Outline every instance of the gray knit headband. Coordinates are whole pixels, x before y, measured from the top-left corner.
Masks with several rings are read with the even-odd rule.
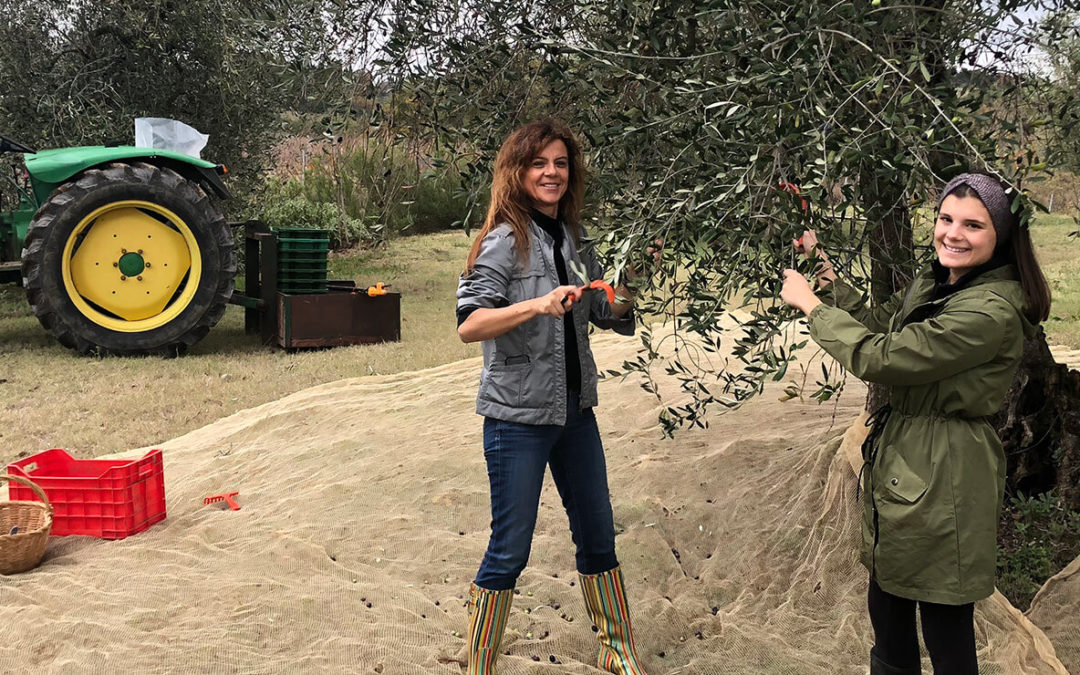
[[[938,212],[945,198],[963,184],[967,184],[976,193],[990,215],[997,239],[997,247],[1006,242],[1011,235],[1012,225],[1015,220],[1010,207],[1010,201],[998,180],[983,174],[965,173],[955,177],[947,183],[941,193],[938,206]]]

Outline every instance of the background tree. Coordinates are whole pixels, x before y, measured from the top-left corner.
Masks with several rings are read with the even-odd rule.
[[[281,113],[315,97],[312,93],[344,88],[342,61],[361,47],[362,39],[343,40],[332,28],[345,13],[351,26],[358,8],[341,9],[339,3],[311,0],[288,2],[277,0],[125,0],[103,3],[60,0],[0,0],[0,130],[36,148],[134,141],[133,118],[143,116],[176,118],[211,136],[204,156],[231,166],[234,189],[246,193],[261,181],[272,147],[281,134]]]
[[[1050,72],[1047,78],[1048,107],[1052,115],[1050,143],[1054,152],[1055,162],[1074,174],[1080,174],[1080,84],[1076,76],[1080,71],[1080,37],[1076,36],[1075,27],[1080,24],[1080,14],[1073,12],[1062,12],[1048,17],[1046,24],[1046,40],[1049,44],[1046,54]],[[1080,210],[1080,203],[1075,206]]]

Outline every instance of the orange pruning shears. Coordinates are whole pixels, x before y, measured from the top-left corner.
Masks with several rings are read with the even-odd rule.
[[[369,297],[373,297],[378,296],[385,295],[389,292],[386,289],[386,285],[382,282],[378,282],[373,286],[369,286],[366,292]]]
[[[613,304],[615,301],[615,292],[612,286],[602,280],[593,280],[587,284],[576,289],[575,295],[575,299],[580,298],[584,291],[591,290],[604,290],[608,300],[608,302]],[[562,302],[565,303],[565,296]]]
[[[615,303],[615,293],[613,287],[602,280],[593,280],[588,284],[581,287],[582,292],[586,290],[604,290],[606,294],[609,303]]]
[[[809,214],[809,205],[807,199],[801,195],[801,190],[796,184],[788,182],[780,182],[779,187],[781,190],[792,193],[800,198],[801,205],[803,212]]]

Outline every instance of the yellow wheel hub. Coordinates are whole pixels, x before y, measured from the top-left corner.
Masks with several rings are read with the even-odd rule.
[[[85,316],[103,327],[120,332],[143,332],[165,325],[177,317],[190,303],[198,287],[201,276],[201,255],[193,233],[186,223],[170,210],[150,202],[130,200],[105,205],[86,216],[69,235],[63,252],[62,271],[64,285],[70,299]]]

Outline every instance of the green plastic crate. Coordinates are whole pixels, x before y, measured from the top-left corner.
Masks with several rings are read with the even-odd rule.
[[[278,241],[278,289],[286,294],[310,294],[327,292],[328,258],[330,230],[299,228],[274,228]]]
[[[329,242],[324,240],[318,240],[314,239],[308,240],[296,239],[294,240],[279,240],[278,245],[279,257],[283,255],[288,256],[311,256],[321,253],[325,255],[329,249]]]
[[[299,294],[322,293],[328,292],[328,285],[324,282],[297,282],[286,287],[280,287],[279,292],[287,294]]]
[[[279,275],[284,273],[319,272],[325,273],[328,268],[327,260],[317,261],[299,261],[293,260],[281,261],[279,258]]]
[[[331,233],[331,229],[300,228],[278,227],[271,230],[277,235],[279,240],[292,239],[324,239],[328,241]]]
[[[279,292],[290,295],[309,294],[326,293],[329,289],[325,280],[320,282],[298,282],[285,286],[279,286]]]
[[[325,266],[327,262],[327,256],[323,255],[313,255],[308,252],[303,254],[291,254],[283,257],[279,257],[279,264],[283,261],[291,265],[305,266],[306,265],[321,265]]]
[[[294,228],[274,228],[274,232],[277,236],[279,253],[293,254],[303,254],[310,255],[329,250],[330,230]]]

